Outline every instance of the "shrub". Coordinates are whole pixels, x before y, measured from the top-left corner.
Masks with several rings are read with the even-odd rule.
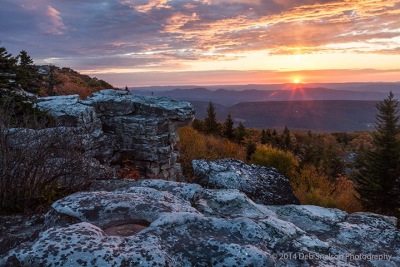
[[[299,163],[295,157],[291,152],[285,151],[265,145],[258,146],[255,152],[251,157],[251,163],[264,166],[276,168],[278,171],[285,175],[286,175],[291,181],[296,174]]]
[[[251,163],[269,167],[274,167],[280,172],[287,176],[290,182],[296,196],[303,205],[314,205],[331,208],[338,208],[350,212],[362,211],[362,207],[357,198],[357,194],[353,182],[342,176],[334,180],[329,177],[322,168],[318,168],[313,165],[309,164],[299,167],[299,163],[293,153],[262,145],[257,147],[256,151],[251,158]]]
[[[340,209],[350,213],[355,212],[362,211],[362,207],[357,198],[357,194],[353,182],[342,176],[333,181],[319,169],[312,165],[305,165],[300,171],[295,179],[291,181],[296,196],[303,205],[316,205],[324,207]]]
[[[180,139],[177,146],[180,153],[179,161],[182,165],[184,173],[188,181],[192,181],[193,171],[191,164],[192,160],[197,159],[210,159],[233,158],[245,161],[246,156],[246,152],[245,148],[233,142],[226,139],[214,136],[210,136],[202,134],[195,130],[190,126],[179,128],[178,132]]]
[[[82,137],[75,134],[67,127],[50,128],[44,128],[40,122],[31,123],[26,127],[34,125],[35,129],[23,128],[10,128],[15,118],[4,106],[0,106],[0,213],[10,213],[36,211],[47,207],[56,200],[83,188],[90,182],[89,162],[83,157]],[[23,115],[20,120],[20,127],[27,119]]]

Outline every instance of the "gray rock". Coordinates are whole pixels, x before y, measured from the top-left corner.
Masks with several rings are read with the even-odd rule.
[[[142,169],[143,173],[153,178],[172,179],[178,179],[180,171],[180,166],[177,162],[178,154],[174,146],[178,140],[177,127],[188,125],[193,121],[195,112],[194,108],[189,102],[177,101],[163,97],[156,97],[132,95],[126,91],[110,90],[103,90],[94,94],[85,100],[81,100],[77,95],[48,97],[38,99],[37,106],[55,116],[60,125],[72,128],[76,135],[80,135],[84,141],[86,157],[93,158],[104,164],[119,163],[125,159],[129,159],[132,164]]]
[[[198,213],[195,209],[191,207],[190,203],[169,193],[156,190],[151,188],[139,187],[132,187],[127,190],[115,192],[82,192],[76,193],[59,200],[52,204],[52,210],[46,215],[47,227],[58,225],[66,225],[72,222],[88,222],[103,228],[108,227],[125,222],[137,222],[150,223],[156,220],[162,213],[181,212],[189,212]]]
[[[332,209],[324,208],[316,206],[308,205],[286,205],[284,206],[269,206],[269,209],[273,210],[280,219],[294,223],[296,225],[302,229],[310,233],[317,234],[332,230],[332,226],[337,224],[341,222],[349,215],[345,212],[337,209]]]
[[[194,170],[195,182],[207,188],[216,189],[237,189],[246,194],[251,199],[257,203],[268,205],[299,204],[299,200],[295,196],[288,180],[285,176],[279,173],[273,168],[269,168],[261,166],[244,164],[242,161],[233,159],[222,159],[218,160],[193,160],[192,165]]]
[[[254,203],[247,196],[235,189],[205,189],[198,185],[156,180],[131,183],[126,187],[113,192],[96,192],[78,193],[67,197],[53,204],[53,210],[46,215],[47,230],[43,231],[35,241],[23,243],[0,258],[0,266],[283,266],[400,266],[400,231],[395,227],[397,219],[370,213],[355,213],[349,215],[336,209],[327,209],[314,206],[287,205],[281,206],[266,206]]]

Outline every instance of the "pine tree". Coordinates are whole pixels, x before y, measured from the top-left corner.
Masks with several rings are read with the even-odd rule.
[[[267,144],[268,140],[267,137],[267,133],[263,128],[261,132],[260,143],[264,145]]]
[[[19,63],[17,67],[17,82],[19,86],[26,90],[30,92],[37,93],[39,89],[39,76],[36,68],[33,64],[33,60],[28,54],[25,50],[22,50],[18,56]]]
[[[224,137],[229,138],[227,139],[233,140],[235,136],[234,133],[234,122],[230,114],[228,114],[227,118],[224,124],[224,129],[223,133]]]
[[[247,143],[246,148],[246,160],[250,160],[252,156],[256,151],[257,150],[257,146],[255,142],[251,140]]]
[[[220,131],[219,130],[219,124],[216,117],[215,107],[213,103],[211,102],[209,102],[209,107],[208,105],[206,117],[204,120],[204,129],[205,133],[209,134],[213,134],[218,135]]]
[[[243,125],[241,121],[238,126],[235,130],[235,138],[238,143],[241,143],[244,139],[246,135],[246,129],[244,125]]]
[[[0,47],[0,88],[4,88],[11,89],[15,82],[16,70],[16,65],[17,59],[12,56],[12,55],[8,53],[5,47]]]
[[[374,149],[367,152],[363,161],[359,174],[355,176],[356,184],[356,188],[360,196],[360,199],[364,207],[370,211],[390,215],[400,216],[400,127],[399,123],[400,117],[398,114],[398,100],[394,98],[394,94],[390,92],[389,97],[376,105],[379,112],[375,119],[377,119],[376,130],[373,134],[373,139]]]
[[[286,151],[291,150],[292,146],[291,142],[291,138],[290,131],[287,126],[285,126],[282,137],[282,149]]]

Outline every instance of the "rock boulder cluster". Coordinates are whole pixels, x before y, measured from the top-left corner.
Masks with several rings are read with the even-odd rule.
[[[83,138],[85,154],[88,158],[92,158],[105,165],[116,163],[129,159],[131,164],[140,168],[148,177],[174,180],[180,171],[180,165],[176,163],[178,154],[174,147],[178,139],[177,128],[181,126],[188,125],[193,121],[195,112],[194,108],[189,102],[177,101],[163,97],[144,96],[132,95],[128,92],[119,90],[103,90],[94,94],[85,100],[79,99],[78,95],[48,97],[39,99],[37,105],[40,109],[45,110],[55,117],[60,127],[64,127],[73,135],[79,135]]]
[[[75,193],[54,203],[51,210],[45,215],[45,228],[35,240],[24,243],[12,250],[0,260],[0,266],[400,266],[400,234],[394,218],[367,213],[348,214],[339,210],[313,206],[291,205],[272,205],[256,203],[237,189],[206,189],[197,184],[190,184],[159,180],[144,180],[136,182],[131,181],[129,185],[112,191],[100,191]]]

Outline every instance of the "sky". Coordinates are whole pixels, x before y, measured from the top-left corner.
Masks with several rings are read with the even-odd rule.
[[[295,81],[305,83],[330,82],[389,82],[400,81],[400,0],[394,0],[171,0],[0,0],[0,45],[16,56],[23,49],[33,58],[36,64],[53,64],[60,67],[69,67],[86,74],[103,79],[116,86],[187,85],[287,83]]]

